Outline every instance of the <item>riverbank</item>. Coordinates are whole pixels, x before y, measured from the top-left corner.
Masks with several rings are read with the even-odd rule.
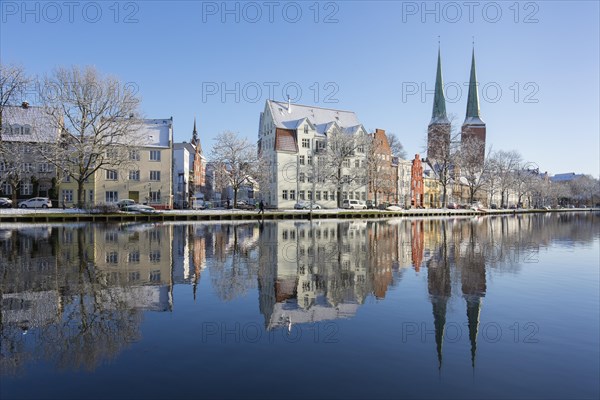
[[[32,223],[55,222],[87,222],[174,221],[194,221],[269,220],[283,220],[326,219],[330,218],[345,219],[354,219],[400,217],[458,216],[527,214],[532,213],[574,212],[583,212],[600,211],[600,208],[577,208],[573,209],[558,209],[554,210],[534,209],[506,210],[486,210],[420,209],[394,211],[372,210],[349,210],[341,209],[308,211],[304,210],[288,210],[266,211],[262,216],[255,211],[241,210],[203,210],[199,211],[181,210],[171,210],[149,215],[122,212],[109,214],[97,214],[74,209],[61,210],[43,209],[38,210],[6,209],[0,210],[0,224],[4,222],[21,222]]]

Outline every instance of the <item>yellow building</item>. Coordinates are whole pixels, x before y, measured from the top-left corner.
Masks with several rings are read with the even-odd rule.
[[[141,127],[144,144],[136,149],[129,152],[129,162],[123,167],[114,169],[104,168],[99,169],[84,185],[84,205],[89,206],[100,204],[111,204],[123,199],[132,199],[140,203],[148,204],[160,209],[172,208],[173,203],[172,192],[173,119],[145,119]],[[77,182],[67,178],[60,183],[60,205],[64,202],[67,207],[73,206],[77,201]]]

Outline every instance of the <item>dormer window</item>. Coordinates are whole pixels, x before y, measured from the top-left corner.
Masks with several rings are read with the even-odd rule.
[[[308,125],[305,125],[304,128],[304,133],[307,134],[308,134],[309,130],[309,129]]]

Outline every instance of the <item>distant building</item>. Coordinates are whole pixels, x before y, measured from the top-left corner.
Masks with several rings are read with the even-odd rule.
[[[411,161],[402,159],[397,157],[394,161],[396,166],[397,176],[397,203],[404,207],[410,207],[411,201],[411,171],[412,165]]]
[[[424,193],[423,171],[423,167],[421,159],[419,154],[415,154],[415,158],[412,160],[411,173],[411,207],[418,208],[423,207]]]
[[[191,142],[175,143],[173,146],[173,184],[174,206],[177,208],[185,208],[191,205],[194,199],[204,199],[206,194],[206,167],[207,161],[203,154],[202,148],[196,127],[196,121],[194,118],[194,124]]]

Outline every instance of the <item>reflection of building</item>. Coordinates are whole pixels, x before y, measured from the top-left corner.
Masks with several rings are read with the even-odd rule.
[[[476,227],[471,223],[467,225],[466,239],[467,245],[465,250],[457,262],[461,275],[462,292],[467,304],[467,316],[468,322],[469,338],[471,345],[471,356],[472,366],[475,367],[476,348],[482,298],[485,296],[486,290],[485,249],[480,248],[484,245],[476,233]]]
[[[428,290],[433,310],[435,333],[435,338],[438,361],[438,367],[441,368],[442,364],[442,349],[445,330],[447,304],[451,294],[450,267],[447,250],[447,243],[442,242],[436,253],[427,263],[428,279]]]
[[[382,298],[386,291],[385,282],[390,282],[392,260],[380,260],[379,266],[374,266],[368,255],[369,238],[367,234],[367,224],[363,222],[318,221],[311,223],[283,221],[275,224],[265,223],[260,235],[259,275],[260,309],[265,317],[266,326],[270,329],[283,324],[301,322],[315,322],[326,319],[341,318],[354,314],[358,304],[362,304],[369,293],[373,292],[374,280],[378,282],[378,292]],[[386,241],[391,234],[383,238],[380,246],[395,246],[397,238],[392,242]]]
[[[162,226],[154,224],[126,224],[106,229],[95,225],[95,251],[94,258],[96,267],[101,273],[103,278],[109,286],[135,286],[146,285],[170,287],[171,283],[172,231],[170,226]],[[170,308],[170,303],[164,303],[164,309]]]

